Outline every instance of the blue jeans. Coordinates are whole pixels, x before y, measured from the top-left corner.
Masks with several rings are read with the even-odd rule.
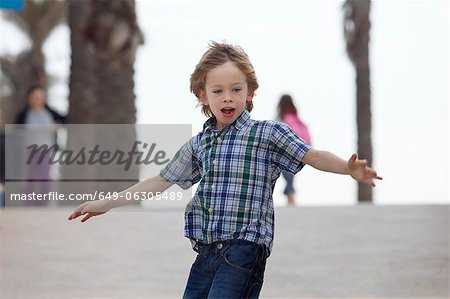
[[[216,242],[207,245],[198,242],[194,249],[198,250],[198,254],[195,261],[192,266],[186,287],[183,297],[184,299],[221,298],[233,299],[244,298],[258,298],[262,287],[266,261],[267,258],[266,247],[246,240],[228,240],[230,241]]]

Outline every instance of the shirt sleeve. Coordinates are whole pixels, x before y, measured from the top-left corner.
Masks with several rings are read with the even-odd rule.
[[[306,142],[293,132],[286,124],[279,122],[275,122],[272,129],[271,140],[273,152],[272,153],[272,162],[283,171],[285,171],[294,174],[300,171],[305,165],[302,160],[311,147]]]
[[[201,178],[199,161],[194,153],[193,146],[194,137],[182,146],[179,151],[175,154],[174,158],[160,171],[160,177],[167,181],[178,185],[183,189],[189,189],[193,185],[198,182]]]

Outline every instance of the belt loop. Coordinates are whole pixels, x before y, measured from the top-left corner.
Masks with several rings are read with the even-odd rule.
[[[199,250],[200,252],[199,247],[198,240],[194,240],[194,242],[195,242],[193,247],[194,251],[198,253],[199,254],[200,254]]]
[[[210,255],[215,245],[214,241],[213,243],[211,243],[206,246],[205,247],[204,249],[205,255],[203,256],[208,257]]]

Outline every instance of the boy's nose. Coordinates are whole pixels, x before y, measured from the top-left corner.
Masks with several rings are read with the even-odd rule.
[[[224,102],[231,102],[232,100],[232,99],[231,95],[227,93],[226,95],[225,93]]]

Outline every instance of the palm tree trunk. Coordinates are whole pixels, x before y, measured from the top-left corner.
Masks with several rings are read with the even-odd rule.
[[[134,0],[71,0],[69,4],[69,23],[72,33],[71,39],[72,47],[72,61],[70,83],[70,94],[69,117],[70,122],[82,124],[98,124],[89,129],[89,134],[82,134],[75,126],[69,134],[68,148],[75,151],[83,146],[91,149],[98,145],[109,145],[111,151],[118,150],[128,152],[136,139],[136,133],[133,125],[136,121],[136,115],[134,85],[134,70],[133,66],[137,47],[142,41],[142,35],[137,25],[136,18]],[[86,192],[100,191],[111,192],[123,190],[131,185],[130,180],[137,180],[139,176],[139,168],[135,164],[125,173],[122,166],[106,165],[106,167],[86,166],[78,176],[76,172],[81,170],[74,167],[67,167],[65,174],[68,180],[77,177],[85,178],[87,182],[70,184]],[[101,126],[101,124],[123,124],[123,126]]]
[[[95,50],[95,60],[94,73],[97,82],[95,92],[98,102],[99,108],[97,112],[97,123],[135,124],[136,120],[136,110],[135,105],[134,82],[133,78],[134,70],[133,66],[138,45],[143,42],[142,34],[137,24],[134,0],[117,0],[113,1],[103,0],[91,0],[91,13],[85,28],[85,35]]]
[[[94,59],[92,51],[90,51],[88,42],[83,35],[84,26],[90,13],[90,6],[88,0],[70,0],[68,4],[68,23],[71,33],[71,64],[69,84],[69,108],[68,119],[70,123],[79,124],[88,124],[95,123],[96,117],[96,99],[94,89],[95,84],[94,67],[93,68]]]
[[[115,148],[128,151],[136,139],[136,134],[134,126],[126,126],[125,124],[136,124],[136,113],[134,87],[134,64],[137,48],[143,41],[142,34],[137,24],[134,0],[118,0],[114,1],[104,0],[91,0],[91,13],[85,28],[85,34],[95,50],[94,74],[96,79],[95,92],[97,100],[97,124],[123,124],[116,132],[109,130],[103,133],[103,138],[109,138],[115,141]],[[113,186],[119,190],[129,187],[131,183],[125,180],[132,179],[139,180],[139,169],[137,165],[133,165],[125,174],[120,169],[102,174],[104,178],[113,180],[126,179],[123,181],[117,181]],[[106,188],[110,184],[103,184]]]
[[[356,62],[356,81],[357,113],[357,123],[358,131],[357,135],[358,149],[358,155],[368,161],[369,165],[372,165],[373,160],[371,136],[372,128],[371,105],[370,71],[369,62],[369,54],[368,43],[363,43],[361,46],[357,61]],[[372,202],[373,200],[372,187],[361,183],[358,183],[358,202]]]
[[[94,124],[96,119],[96,113],[97,103],[95,95],[95,77],[93,71],[94,56],[92,52],[89,48],[89,44],[83,35],[84,26],[90,13],[90,3],[86,0],[69,0],[68,5],[68,23],[71,34],[70,38],[71,48],[71,61],[69,83],[69,101],[67,135],[67,140],[66,149],[76,152],[80,147],[94,148],[96,136],[94,136],[92,130],[88,130],[83,135],[75,124]],[[93,180],[88,180],[97,177],[97,172],[95,167],[84,166],[82,170],[74,165],[62,165],[61,168],[62,179],[59,183],[58,189],[67,195],[72,193],[77,194],[81,190],[85,193],[93,193],[98,190],[97,183]],[[61,201],[60,205],[71,205],[80,203],[66,201]],[[82,178],[86,181],[78,182],[72,180]]]
[[[24,108],[27,102],[26,97],[26,92],[29,86],[37,84],[47,87],[48,83],[48,79],[47,74],[45,70],[45,60],[44,56],[42,52],[35,49],[34,51],[32,50],[25,51],[18,55],[15,65],[16,65],[16,76],[20,82],[16,91],[16,96],[18,112]]]
[[[347,0],[344,4],[344,31],[347,47],[347,52],[351,61],[355,67],[356,73],[357,123],[358,131],[357,135],[358,151],[358,155],[368,161],[369,165],[372,165],[373,159],[371,136],[371,96],[370,77],[369,54],[370,28],[370,0]],[[360,183],[358,186],[358,202],[373,202],[372,187]]]
[[[97,97],[97,101],[96,122],[100,124],[132,124],[136,123],[136,113],[134,87],[134,69],[133,65],[123,65],[119,68],[110,62],[101,61],[97,61],[95,69],[95,76],[96,80],[95,93]]]

